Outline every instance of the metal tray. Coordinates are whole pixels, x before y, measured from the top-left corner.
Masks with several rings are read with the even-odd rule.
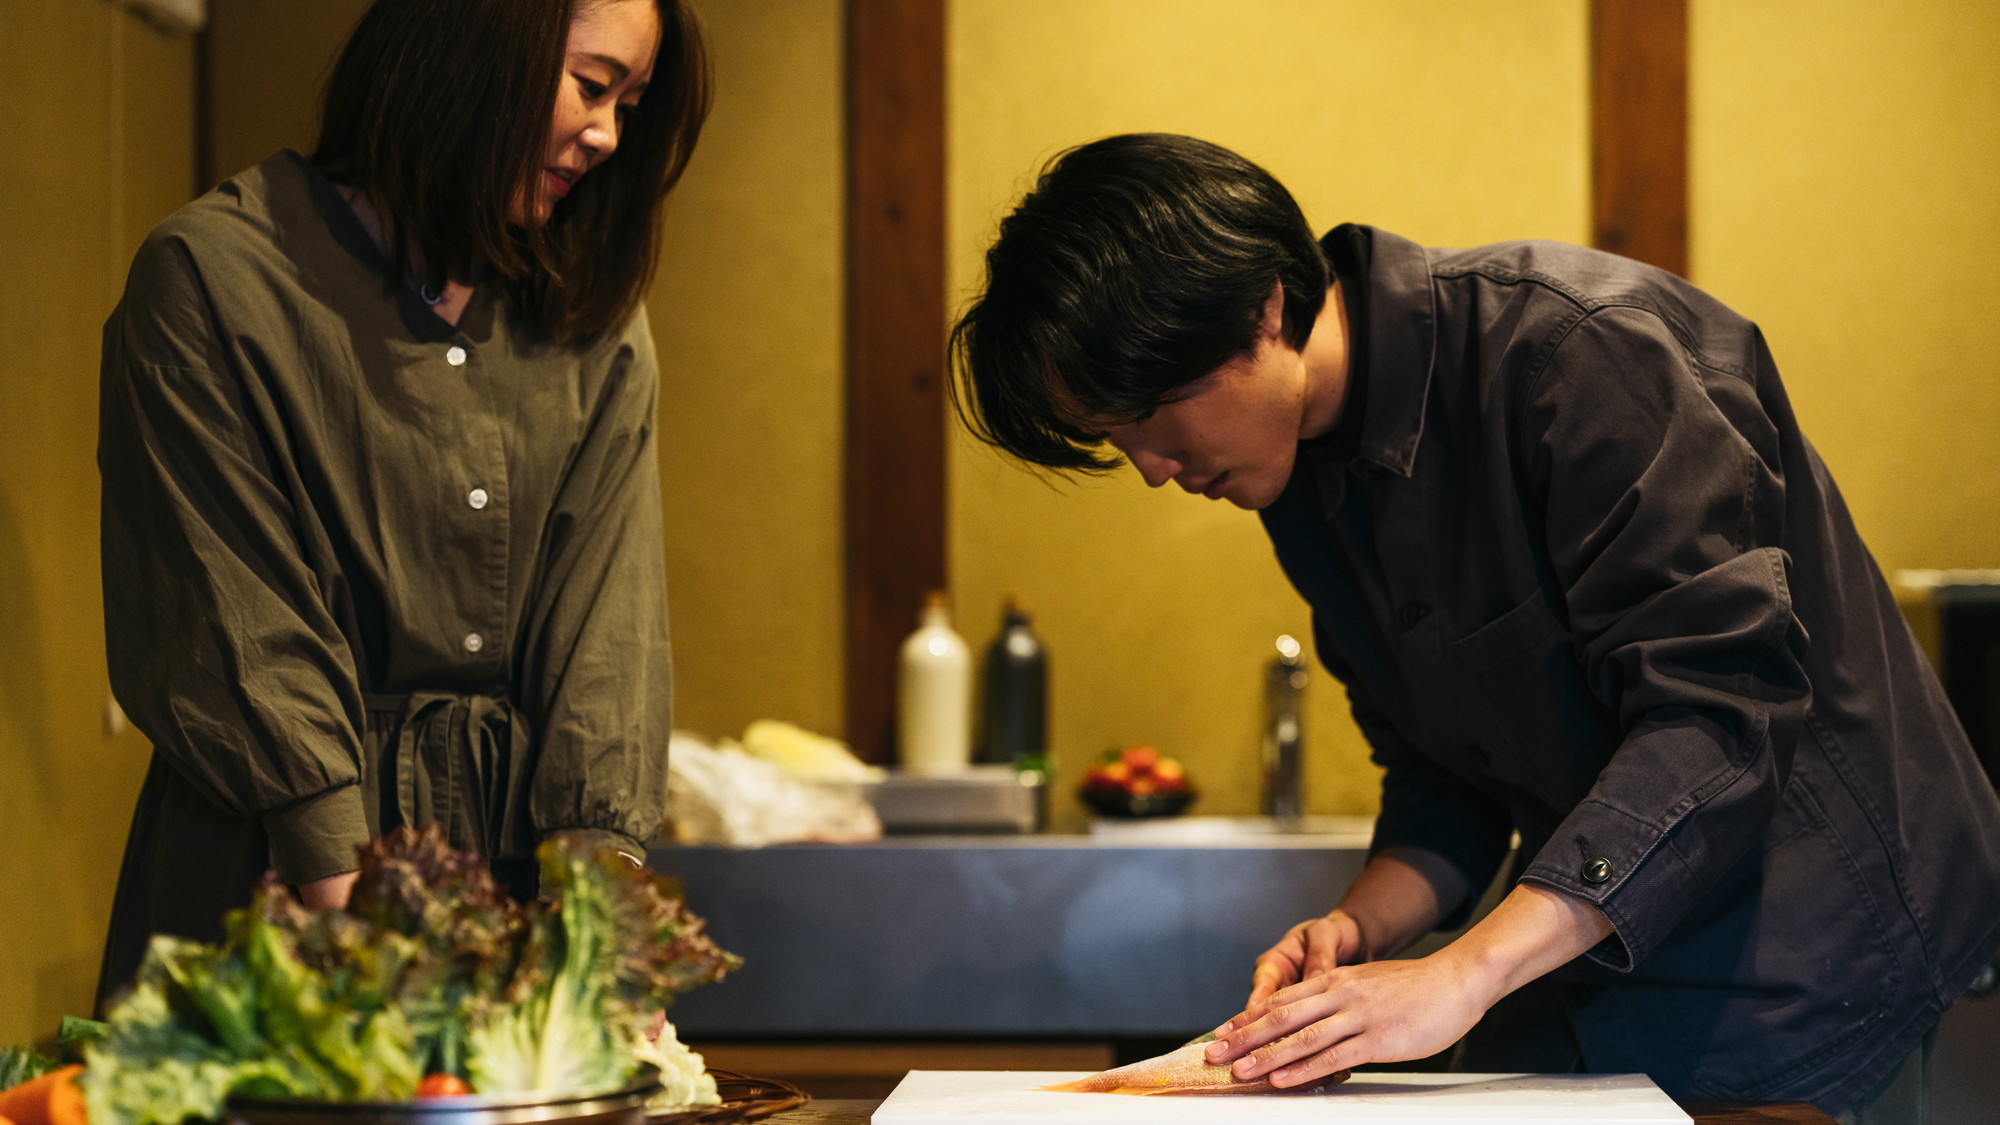
[[[977,765],[949,774],[927,775],[896,772],[877,782],[860,785],[860,789],[873,805],[886,833],[893,835],[924,834],[1007,834],[1036,832],[1040,821],[1044,790],[1042,775],[1002,765]]]
[[[647,1067],[640,1083],[619,1091],[552,1098],[536,1095],[473,1095],[394,1102],[332,1102],[320,1100],[235,1096],[228,1099],[227,1125],[544,1125],[559,1122],[568,1125],[645,1125],[645,1101],[659,1089],[656,1072]]]

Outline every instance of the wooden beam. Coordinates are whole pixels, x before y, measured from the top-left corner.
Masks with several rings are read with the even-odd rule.
[[[1599,248],[1644,261],[1685,276],[1688,270],[1687,99],[1687,0],[1591,0],[1593,243]]]
[[[895,661],[900,640],[914,628],[925,591],[946,586],[944,335],[946,331],[944,185],[944,0],[847,0],[847,87],[848,109],[846,540],[846,730],[848,741],[863,759],[886,762],[892,755]]]
[[[194,34],[193,127],[193,178],[191,199],[200,197],[221,180],[214,172],[213,116],[211,102],[213,96],[212,75],[213,41],[208,22]]]

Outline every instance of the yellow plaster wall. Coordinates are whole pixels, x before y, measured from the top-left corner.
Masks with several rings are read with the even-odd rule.
[[[734,735],[756,717],[780,717],[837,736],[843,727],[842,603],[842,5],[839,0],[698,0],[712,31],[717,87],[716,105],[693,162],[670,207],[663,251],[649,302],[662,368],[661,448],[675,657],[677,725],[711,735]]]
[[[310,154],[316,134],[321,89],[343,42],[368,5],[368,0],[209,0],[206,165],[202,170],[205,184],[213,184],[263,161],[278,149],[288,147]]]
[[[8,76],[9,108],[0,121],[0,212],[7,232],[0,239],[0,493],[0,800],[6,809],[0,839],[0,883],[13,906],[0,914],[0,1044],[48,1039],[63,1013],[88,1014],[118,861],[149,749],[135,733],[109,734],[97,546],[96,387],[100,328],[120,292],[128,259],[149,227],[188,198],[193,182],[193,41],[155,29],[97,0],[11,0],[0,7],[0,73]]]
[[[1231,147],[1264,165],[1291,189],[1316,228],[1362,220],[1430,244],[1466,244],[1520,237],[1588,240],[1586,23],[1582,0],[1452,1],[1385,4],[1361,0],[957,0],[950,6],[950,277],[960,298],[980,284],[983,248],[1040,163],[1064,147],[1116,132],[1157,130],[1193,134]],[[1185,760],[1204,792],[1196,812],[1247,813],[1256,810],[1262,665],[1280,632],[1309,638],[1308,612],[1281,575],[1254,514],[1171,490],[1151,494],[1128,469],[1109,479],[1050,485],[958,435],[951,450],[951,575],[963,631],[980,647],[993,635],[1005,591],[1025,594],[1052,653],[1052,740],[1062,761],[1057,809],[1071,824],[1079,814],[1069,794],[1086,759],[1105,746],[1144,741]],[[1309,812],[1370,812],[1377,805],[1376,776],[1338,688],[1315,664],[1306,722]]]
[[[1889,5],[1860,0],[1696,0],[1691,11],[1691,250],[1694,279],[1760,323],[1779,363],[1800,419],[1842,487],[1859,527],[1884,567],[2000,567],[2000,316],[1994,312],[1993,264],[2000,254],[2000,6],[1980,0],[1915,0]]]

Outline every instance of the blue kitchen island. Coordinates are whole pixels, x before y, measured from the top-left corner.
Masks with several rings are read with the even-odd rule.
[[[661,846],[649,854],[655,869],[683,879],[690,908],[707,919],[718,943],[746,959],[739,974],[683,998],[671,1014],[690,1040],[790,1038],[1172,1038],[1206,1030],[1240,1009],[1254,960],[1296,922],[1328,911],[1365,861],[1370,825],[1366,818],[1315,818],[1289,832],[1258,829],[1256,820],[1200,819],[1087,835],[893,837],[862,844],[763,847]]]

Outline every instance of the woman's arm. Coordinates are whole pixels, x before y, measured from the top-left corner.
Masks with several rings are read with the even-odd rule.
[[[348,903],[352,890],[358,879],[359,871],[349,871],[298,885],[295,889],[302,903],[312,909],[344,909]]]
[[[530,812],[539,838],[557,835],[641,858],[665,817],[665,757],[670,734],[672,679],[668,633],[660,480],[656,441],[658,378],[650,331],[642,309],[619,341],[596,393],[586,431],[560,488],[530,607],[522,687],[540,742],[529,795]]]
[[[231,277],[203,278],[187,237],[161,228],[136,257],[124,298],[106,325],[101,375],[99,461],[102,477],[102,544],[107,654],[112,686],[122,706],[177,773],[221,810],[259,823],[270,843],[273,861],[286,880],[300,885],[353,869],[368,828],[360,788],[360,694],[352,653],[323,601],[320,580],[302,555],[284,466],[283,425],[268,389],[240,369],[215,337]]]

